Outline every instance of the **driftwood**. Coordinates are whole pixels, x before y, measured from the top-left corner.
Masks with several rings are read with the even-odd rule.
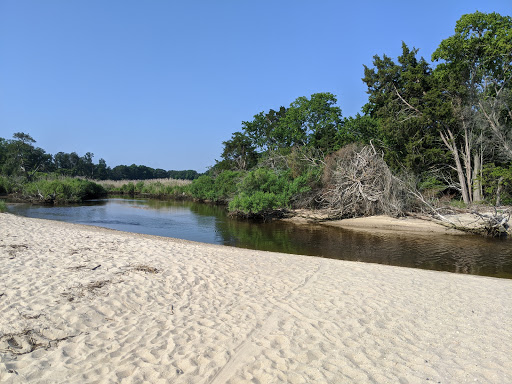
[[[381,154],[377,152],[373,146],[360,147],[356,145],[349,145],[329,156],[326,160],[323,181],[325,188],[317,200],[321,205],[330,211],[332,218],[343,218],[384,214],[392,216],[403,216],[407,210],[410,197],[391,172]]]
[[[505,236],[511,233],[511,229],[509,223],[510,218],[511,214],[510,211],[498,212],[496,208],[494,210],[494,214],[484,214],[474,211],[470,213],[477,216],[482,219],[484,224],[483,229],[487,235],[494,237],[500,237]]]
[[[392,216],[402,216],[415,211],[429,216],[431,220],[450,228],[466,232],[495,237],[500,237],[512,234],[512,229],[509,224],[511,214],[510,210],[505,210],[490,212],[479,212],[475,210],[466,210],[455,213],[453,208],[440,207],[436,201],[431,201],[423,196],[421,192],[416,188],[414,182],[408,182],[393,175],[379,152],[372,145],[362,147],[355,145],[349,145],[327,157],[325,163],[323,181],[324,189],[317,199],[320,205],[328,211],[329,219],[367,216],[381,214]]]

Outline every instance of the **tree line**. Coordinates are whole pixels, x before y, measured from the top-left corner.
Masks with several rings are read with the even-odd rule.
[[[101,158],[95,164],[93,160],[94,154],[89,152],[80,157],[76,152],[67,153],[59,152],[54,155],[48,154],[41,148],[35,146],[36,141],[28,134],[19,132],[14,134],[12,139],[0,138],[0,174],[7,176],[22,177],[28,180],[32,180],[40,173],[51,173],[62,176],[77,177],[99,180],[144,180],[166,178],[192,180],[198,177],[199,173],[194,170],[172,170],[156,169],[142,165],[119,165],[112,168],[108,166],[105,160]]]

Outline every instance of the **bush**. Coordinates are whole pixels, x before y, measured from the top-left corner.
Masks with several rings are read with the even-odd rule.
[[[2,194],[11,193],[12,189],[12,184],[10,180],[5,176],[0,176],[0,194]]]
[[[311,189],[308,184],[309,178],[308,174],[302,175],[294,179],[291,176],[291,171],[279,172],[266,168],[260,168],[246,174],[237,187],[237,193],[229,205],[229,210],[233,213],[248,215],[266,216],[278,209],[290,208],[294,199]]]
[[[7,210],[6,204],[5,201],[0,199],[0,213],[6,212]]]
[[[203,175],[198,178],[188,187],[188,191],[192,197],[202,200],[207,200],[219,203],[227,203],[232,198],[236,191],[238,182],[243,172],[237,171],[226,170],[217,175],[216,177],[207,175]]]
[[[78,203],[86,200],[100,197],[105,195],[106,191],[102,186],[87,180],[72,178],[64,178],[66,179],[40,180],[27,183],[22,186],[22,193],[24,197],[37,201],[47,203]]]

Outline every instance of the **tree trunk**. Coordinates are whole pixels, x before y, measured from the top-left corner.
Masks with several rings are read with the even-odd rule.
[[[500,206],[501,204],[501,194],[503,179],[503,175],[498,181],[498,185],[496,193],[496,206]]]
[[[481,188],[481,181],[480,177],[481,167],[481,161],[480,154],[476,153],[475,152],[474,159],[473,180],[473,201],[475,202],[482,201]]]
[[[443,141],[446,146],[451,152],[454,159],[456,165],[456,169],[461,189],[461,193],[465,204],[471,204],[471,194],[469,193],[469,189],[472,185],[467,183],[466,176],[461,161],[458,149],[453,134],[450,129],[446,130],[448,137],[442,132],[440,134]]]

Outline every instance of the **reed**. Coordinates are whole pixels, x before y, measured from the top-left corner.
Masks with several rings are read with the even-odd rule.
[[[193,182],[190,180],[160,178],[162,179],[135,180],[95,180],[94,182],[103,186],[108,189],[112,188],[116,189],[121,188],[126,185],[131,184],[137,185],[137,184],[142,182],[145,185],[149,185],[159,183],[165,186],[172,186],[170,187],[179,186],[183,186],[191,184]]]

